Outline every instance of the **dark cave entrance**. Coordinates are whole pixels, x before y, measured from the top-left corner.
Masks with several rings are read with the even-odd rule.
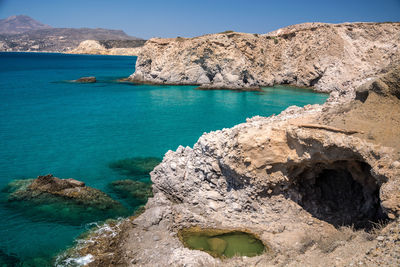
[[[371,167],[364,162],[356,161],[337,161],[332,163],[322,162],[317,162],[301,169],[299,173],[295,176],[294,185],[295,189],[299,194],[296,200],[301,206],[315,217],[330,223],[336,227],[343,226],[354,226],[355,229],[364,229],[369,230],[377,223],[385,222],[388,218],[381,208],[379,194],[380,185],[376,184],[376,180],[371,174]]]

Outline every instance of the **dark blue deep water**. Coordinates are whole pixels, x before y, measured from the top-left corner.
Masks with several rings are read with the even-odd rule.
[[[175,150],[179,145],[192,146],[202,133],[233,126],[252,116],[277,114],[290,105],[303,106],[307,104],[323,103],[328,95],[314,93],[309,90],[286,88],[264,88],[264,93],[221,91],[200,91],[191,86],[156,86],[119,83],[117,79],[129,76],[134,70],[136,57],[17,53],[0,53],[0,188],[15,179],[31,178],[50,173],[61,178],[73,178],[83,181],[88,185],[108,192],[108,183],[125,178],[123,174],[109,168],[109,163],[116,160],[133,157],[162,157],[168,149]],[[18,259],[33,265],[42,265],[44,261],[74,243],[73,239],[90,227],[87,223],[71,224],[62,221],[32,218],[22,208],[14,209],[4,204],[4,198],[0,204],[0,262],[5,259],[11,262]],[[92,84],[81,84],[69,82],[83,76],[96,76],[99,82]]]

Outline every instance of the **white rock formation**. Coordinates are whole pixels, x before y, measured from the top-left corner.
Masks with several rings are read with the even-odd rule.
[[[109,55],[125,55],[136,56],[140,53],[141,49],[141,47],[131,48],[110,48],[108,49],[99,43],[99,41],[93,40],[85,40],[80,43],[78,47],[68,52],[68,53],[73,54],[88,54]]]

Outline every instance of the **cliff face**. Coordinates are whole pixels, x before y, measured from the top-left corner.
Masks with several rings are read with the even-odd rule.
[[[313,86],[318,90],[329,92],[334,91],[346,91],[359,85],[367,78],[375,76],[383,69],[400,60],[400,23],[356,23],[334,24],[308,23],[288,27],[263,35],[230,32],[200,36],[195,38],[160,39],[156,38],[148,40],[140,53],[136,66],[136,72],[129,77],[136,82],[144,82],[160,84],[195,84],[210,88],[240,88],[266,86],[277,84],[291,84],[301,86]]]

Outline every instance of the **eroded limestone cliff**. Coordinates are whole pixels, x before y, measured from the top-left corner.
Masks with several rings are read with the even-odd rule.
[[[299,86],[312,86],[319,90],[329,92],[335,91],[348,92],[360,85],[368,78],[374,77],[387,67],[400,60],[400,23],[348,23],[340,24],[306,23],[285,28],[263,35],[232,32],[213,34],[192,38],[186,38],[164,39],[156,38],[148,40],[140,53],[136,66],[136,72],[130,76],[131,81],[160,84],[193,84],[208,88],[251,88],[276,84],[291,84]]]

